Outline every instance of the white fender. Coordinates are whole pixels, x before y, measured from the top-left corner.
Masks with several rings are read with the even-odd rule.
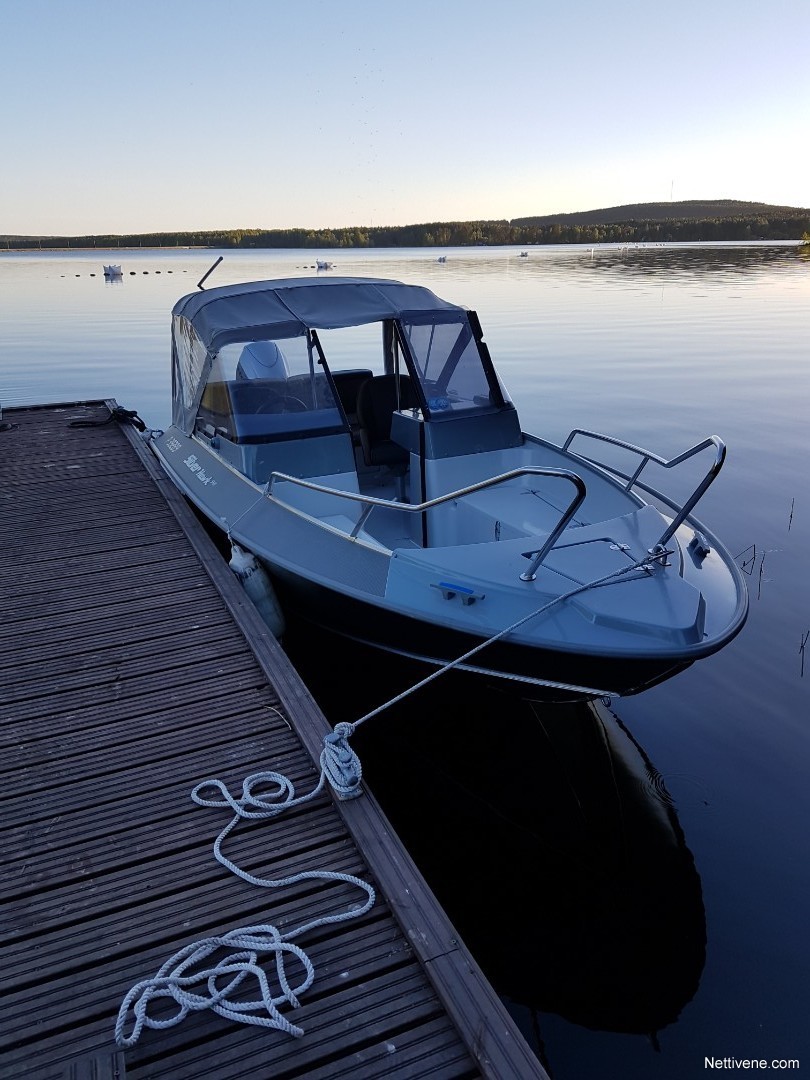
[[[268,574],[253,554],[231,541],[232,554],[229,563],[230,568],[235,574],[264,621],[275,637],[280,639],[284,632],[285,626],[283,614]]]

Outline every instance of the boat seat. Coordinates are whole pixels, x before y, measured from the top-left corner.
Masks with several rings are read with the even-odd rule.
[[[332,372],[335,388],[350,427],[355,445],[360,445],[360,426],[357,411],[357,399],[360,388],[364,383],[372,378],[373,374],[372,369],[350,369]]]
[[[319,372],[313,376],[308,372],[290,376],[287,380],[285,394],[303,403],[309,409],[336,408],[334,396],[325,375]]]
[[[360,427],[360,440],[366,465],[382,465],[390,467],[394,471],[404,472],[409,462],[409,451],[391,440],[391,426],[393,413],[399,409],[418,407],[417,395],[409,376],[388,374],[369,379],[360,386],[357,397],[357,414]]]

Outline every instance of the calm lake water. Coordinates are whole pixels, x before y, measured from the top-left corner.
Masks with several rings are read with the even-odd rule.
[[[810,482],[808,469],[810,261],[790,245],[532,248],[524,259],[516,249],[469,249],[435,251],[229,252],[208,283],[315,274],[315,256],[333,259],[335,274],[386,276],[427,285],[444,298],[477,308],[489,347],[527,430],[560,441],[573,426],[606,431],[671,457],[712,433],[728,443],[728,462],[698,512],[748,570],[752,612],[744,631],[725,651],[637,698],[614,699],[599,722],[579,706],[550,708],[453,675],[362,728],[357,740],[367,778],[472,949],[492,978],[555,1080],[678,1080],[706,1075],[705,1058],[795,1059],[810,1070],[810,910]],[[219,251],[123,251],[0,255],[0,403],[4,406],[111,396],[158,428],[170,417],[169,312],[175,300],[195,287]],[[354,719],[414,680],[418,673],[327,644],[331,678],[323,679],[324,644],[301,638],[293,625],[288,645],[331,720]],[[122,282],[104,282],[104,262],[122,264]],[[348,705],[334,672],[353,671]]]

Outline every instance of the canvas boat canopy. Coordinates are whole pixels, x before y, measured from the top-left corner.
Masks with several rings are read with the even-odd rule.
[[[444,301],[425,287],[372,278],[334,278],[321,282],[302,278],[234,284],[185,296],[174,306],[172,317],[173,422],[187,434],[193,430],[200,406],[221,392],[208,388],[262,375],[278,380],[285,354],[299,357],[284,374],[299,377],[295,397],[298,408],[304,403],[309,412],[320,411],[319,426],[334,426],[335,416],[325,411],[336,408],[326,375],[316,373],[325,369],[325,359],[312,333],[375,323],[388,326],[392,342],[396,322],[405,364],[419,389],[417,396],[426,420],[440,411],[447,420],[449,413],[511,406],[481,342],[477,319],[467,308]],[[236,367],[228,358],[239,345],[281,343],[264,361],[243,351]],[[315,416],[293,422],[291,430],[316,423]],[[308,367],[310,384],[307,394],[300,393]],[[388,348],[389,360],[396,350]]]
[[[292,337],[304,333],[308,329],[322,329],[354,326],[396,318],[406,313],[462,312],[466,309],[442,300],[427,288],[371,278],[334,278],[314,284],[311,278],[304,278],[235,284],[191,294],[178,301],[172,312],[174,318],[181,317],[190,322],[200,340],[210,352],[215,352],[226,342]]]

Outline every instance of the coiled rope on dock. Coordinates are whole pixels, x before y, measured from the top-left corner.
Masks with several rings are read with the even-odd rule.
[[[305,951],[293,943],[296,938],[317,927],[361,917],[375,904],[375,888],[356,876],[332,871],[307,871],[280,878],[263,878],[244,870],[222,852],[223,843],[241,821],[272,819],[291,807],[312,801],[328,783],[346,798],[359,794],[361,768],[354,752],[329,735],[321,757],[321,773],[317,784],[309,793],[296,797],[294,785],[287,777],[272,771],[254,773],[243,780],[241,797],[235,797],[220,779],[207,779],[196,785],[190,796],[199,807],[230,808],[234,815],[216,838],[213,851],[217,860],[236,876],[258,887],[278,888],[306,881],[340,882],[358,887],[367,895],[363,904],[309,921],[284,933],[270,923],[243,927],[196,941],[179,950],[163,964],[155,975],[134,985],[122,1001],[115,1026],[116,1043],[123,1048],[134,1047],[144,1028],[163,1029],[179,1024],[190,1012],[208,1009],[229,1020],[276,1029],[300,1038],[304,1030],[290,1022],[278,1009],[285,1004],[297,1009],[300,997],[313,983],[316,971]],[[265,954],[273,955],[280,993],[274,995],[260,961]],[[167,998],[175,1002],[177,1011],[166,1017],[155,1015],[155,1005]],[[302,980],[293,986],[286,967],[293,958],[303,970]],[[258,994],[244,1000],[244,984],[250,976],[256,981]],[[134,1016],[130,1033],[126,1033],[130,1012]]]

